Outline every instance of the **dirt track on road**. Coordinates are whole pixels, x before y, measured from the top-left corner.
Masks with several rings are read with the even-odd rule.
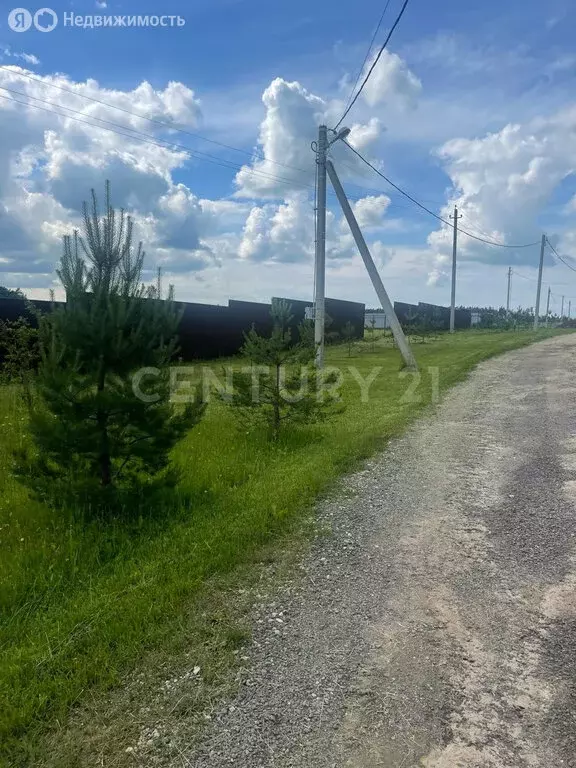
[[[221,710],[201,748],[185,758],[195,767],[278,768],[543,768],[576,767],[576,336],[565,336],[515,351],[480,365],[466,382],[453,389],[435,410],[343,484],[338,495],[320,504],[318,515],[330,534],[319,537],[302,567],[304,578],[280,591],[273,603],[255,606],[255,638],[249,651],[250,671],[237,698]]]

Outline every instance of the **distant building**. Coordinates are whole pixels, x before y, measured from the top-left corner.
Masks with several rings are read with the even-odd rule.
[[[378,310],[374,311],[365,311],[365,327],[379,329],[385,329],[390,327],[390,324],[384,310]]]
[[[471,326],[475,326],[480,324],[482,318],[480,313],[478,312],[471,312]]]

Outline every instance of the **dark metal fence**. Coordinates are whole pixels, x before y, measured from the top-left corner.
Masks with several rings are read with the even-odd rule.
[[[416,327],[427,328],[431,330],[449,330],[450,324],[450,308],[421,302],[417,305],[400,302],[394,302],[394,308],[399,321],[403,327]],[[462,309],[455,309],[455,328],[462,329],[471,327],[471,311]]]
[[[178,302],[183,312],[178,331],[180,346],[179,356],[185,361],[231,356],[238,352],[244,340],[244,334],[254,326],[260,334],[268,334],[271,330],[270,304],[231,300],[227,306],[182,302]],[[365,305],[359,303],[326,298],[326,312],[332,320],[329,329],[331,333],[341,333],[346,323],[351,323],[358,338],[363,336]],[[47,301],[32,300],[28,303],[21,298],[0,299],[0,320],[12,321],[22,316],[27,317],[32,325],[36,326],[36,317],[29,309],[29,304],[42,313],[50,311],[52,304]],[[297,327],[305,318],[307,308],[312,306],[310,302],[286,299],[291,304],[293,319],[292,324],[295,339]]]

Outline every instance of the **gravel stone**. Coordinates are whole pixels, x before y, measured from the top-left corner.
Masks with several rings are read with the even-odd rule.
[[[437,407],[380,455],[344,480],[337,493],[318,504],[317,514],[322,531],[301,567],[301,576],[269,597],[255,597],[253,641],[240,652],[248,670],[238,695],[212,714],[203,743],[176,763],[203,768],[376,768],[515,768],[576,767],[576,392],[576,337],[568,336],[545,341],[483,363]]]

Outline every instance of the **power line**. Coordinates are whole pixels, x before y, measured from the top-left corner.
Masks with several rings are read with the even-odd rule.
[[[391,0],[387,0],[386,4],[378,22],[377,26],[374,32],[365,56],[349,96],[346,107],[347,109],[353,96],[373,46],[374,42],[382,24],[382,22],[389,6]]]
[[[252,158],[257,154],[259,159],[264,160],[272,164],[306,173],[309,171],[267,158],[260,153],[251,152],[216,140],[210,139],[197,133],[186,130],[175,126],[169,122],[150,117],[104,101],[92,96],[77,92],[63,86],[47,82],[41,78],[37,77],[25,72],[18,72],[11,68],[15,65],[0,65],[0,69],[3,69],[17,76],[25,77],[48,87],[54,88],[74,96],[89,100],[111,109],[117,110],[137,118],[148,121],[176,132],[188,135],[194,138],[211,143],[218,146],[247,155]],[[29,98],[37,98],[35,97],[29,96]]]
[[[512,274],[524,279],[537,282],[537,279],[529,276],[524,275],[513,270],[512,273]]]
[[[0,90],[23,96],[59,109],[89,118],[85,119],[66,114],[31,103],[10,97],[0,95],[6,101],[37,109],[96,128],[100,128],[115,134],[163,148],[183,151],[191,157],[206,162],[210,162],[224,168],[248,173],[285,184],[291,185],[293,184],[302,189],[315,189],[314,185],[291,180],[254,169],[236,164],[231,161],[179,144],[137,130],[108,120],[91,115],[86,115],[81,111],[11,89],[0,85]],[[366,193],[376,194],[383,194],[383,190],[379,190],[368,188],[352,183],[352,186]],[[356,202],[364,198],[356,194],[347,193],[348,197]],[[389,207],[408,209],[392,201]],[[90,122],[92,119],[112,127],[107,127]],[[334,193],[329,191],[330,196],[335,197]],[[128,130],[132,133],[124,133]]]
[[[517,276],[523,279],[535,282],[537,282],[537,278],[534,278],[520,273],[515,270],[512,270],[512,274]],[[563,286],[569,287],[573,287],[573,285],[566,283],[551,283],[543,282],[543,284],[551,288],[552,286],[557,287],[555,286],[565,287]],[[555,294],[550,294],[553,295]],[[572,297],[567,297],[570,298]]]
[[[364,163],[380,176],[395,189],[423,210],[438,220],[452,228],[452,223],[432,211],[406,192],[393,182],[384,174],[365,158],[353,147],[344,139],[344,144],[350,148],[352,152],[358,156]],[[479,241],[493,246],[517,249],[538,245],[540,241],[524,244],[519,244],[513,245],[500,243],[482,238],[460,228],[459,232]]]
[[[368,193],[380,195],[387,193],[383,188],[370,188],[365,186],[359,185],[354,182],[349,184]],[[490,235],[473,223],[468,215],[461,213],[459,207],[459,217],[468,222],[482,235],[489,239]],[[428,202],[438,206],[440,208],[448,204],[447,202],[424,198],[420,198],[420,201]],[[355,173],[357,170],[354,166],[348,163],[343,160],[339,159],[338,163],[346,167]],[[443,221],[444,220],[423,206],[420,206],[424,212],[431,214]],[[402,206],[394,202],[389,205],[408,210],[409,206]],[[383,176],[388,183],[393,184],[390,180]],[[467,234],[474,236],[468,229]],[[464,231],[459,228],[459,232]],[[514,246],[506,246],[509,247],[516,247]],[[535,245],[536,243],[529,245]],[[352,150],[353,148],[349,145]]]
[[[348,184],[370,195],[382,196],[383,195],[388,197],[386,190],[382,188],[373,188],[360,185],[353,181]],[[351,164],[339,159],[337,164],[345,166],[357,175],[357,169]],[[392,206],[409,210],[410,206],[401,205],[391,200],[390,207]]]
[[[472,222],[468,215],[464,214],[461,214],[462,218],[463,218],[464,222],[469,222],[472,226],[473,230],[474,229],[482,235],[487,238],[490,239],[490,234],[486,232]]]
[[[33,104],[2,96],[5,100],[44,111],[94,127],[100,128],[119,135],[163,148],[172,148],[183,151],[191,157],[213,163],[222,167],[249,173],[285,184],[291,185],[295,184],[301,188],[313,188],[311,184],[297,182],[243,166],[198,150],[144,133],[133,128],[91,115],[86,115],[81,111],[5,87],[0,86],[2,90],[56,107],[114,127],[109,129],[94,123]],[[4,69],[18,76],[22,76],[42,84],[85,99],[167,128],[253,157],[252,153],[174,126],[170,123],[143,115],[126,109],[45,81],[24,72],[17,72],[8,65],[0,65],[0,69]],[[367,160],[348,143],[344,142],[361,160],[393,187],[423,210],[445,224],[450,225],[448,221],[427,208],[395,184]],[[356,97],[359,95],[406,8],[408,0],[405,0],[403,7],[362,86]],[[464,230],[459,231],[472,238],[493,246],[513,248],[529,247],[538,243],[519,245],[508,245],[484,239]],[[309,171],[261,157],[271,163],[304,173]],[[570,269],[576,270],[559,256],[548,240],[547,242],[558,258]],[[371,190],[353,183],[359,189],[381,194],[383,190]],[[340,124],[356,100],[354,99],[336,127]],[[388,0],[375,34],[376,34],[389,4]],[[114,129],[119,128],[132,133],[124,133]],[[390,203],[396,207],[402,207],[394,203]],[[348,195],[353,199],[359,197]]]
[[[83,116],[88,118],[141,136],[150,143],[155,142],[159,146],[173,147],[185,151],[193,157],[217,164],[221,167],[239,170],[286,184],[295,184],[302,188],[312,188],[311,184],[296,182],[245,166],[236,164],[231,161],[145,133],[131,127],[91,115],[87,115],[82,111],[2,86],[2,90]],[[25,72],[19,72],[13,69],[13,65],[0,65],[0,69],[4,69],[14,75],[27,78],[40,84],[102,105],[110,109],[114,109],[134,117],[145,120],[173,131],[187,135],[246,155],[252,158],[256,154],[175,126],[169,122],[150,117],[104,101],[49,82]],[[260,153],[257,157],[272,164],[303,173],[310,171],[267,158]],[[381,194],[383,190],[374,190],[351,182],[354,187],[368,192]],[[370,48],[382,22],[390,1],[388,0],[380,19],[371,44]],[[39,109],[37,105],[21,102],[15,99],[9,100]],[[76,119],[79,122],[83,122],[94,127],[99,127],[85,120]],[[137,138],[130,135],[106,129],[131,138]],[[62,115],[57,112],[53,112],[60,116],[75,119],[67,115]],[[359,200],[358,196],[348,195],[353,199]],[[395,203],[390,203],[396,207],[403,208]]]
[[[316,188],[311,184],[293,181],[244,166],[238,165],[226,160],[194,149],[143,133],[127,126],[123,126],[101,118],[89,116],[90,120],[83,119],[35,104],[0,94],[0,98],[10,102],[47,112],[54,115],[79,122],[94,128],[98,128],[130,139],[161,148],[182,151],[192,158],[212,163],[221,167],[237,171],[248,173],[284,184],[293,185],[303,190]],[[27,98],[32,99],[78,114],[85,114],[68,107],[62,106],[39,98],[28,96]],[[350,199],[357,201],[363,199],[357,195],[349,194]],[[89,122],[95,120],[115,127],[109,127]],[[20,93],[1,86],[0,89],[14,93]],[[120,127],[124,130],[115,130]],[[123,131],[130,131],[133,133],[127,133]],[[329,193],[332,197],[335,193]]]
[[[308,174],[311,171],[264,157],[263,153],[250,152],[234,146],[211,139],[196,133],[175,126],[169,122],[150,117],[104,101],[96,98],[44,80],[25,72],[17,71],[11,67],[15,65],[0,65],[0,69],[4,69],[14,75],[27,78],[40,84],[101,105],[119,111],[136,118],[145,120],[173,131],[187,135],[246,155],[252,158],[256,155],[257,159],[264,160],[274,165]],[[164,142],[179,149],[183,146],[115,122],[94,116],[61,104],[55,103],[27,93],[11,89],[5,86],[0,86],[0,89],[74,113],[104,123],[138,134],[155,141]],[[293,183],[267,173],[235,164],[231,161],[185,146],[185,151],[192,153],[199,159],[204,158],[211,158],[226,167],[265,176],[286,183]],[[368,192],[380,194],[384,191],[367,188],[352,182],[352,186]],[[390,0],[388,1],[379,22],[380,27]],[[297,182],[299,186],[312,188],[311,184]],[[347,195],[353,199],[358,196]],[[80,121],[90,125],[87,121]],[[30,103],[26,106],[35,106]]]
[[[238,171],[242,170],[246,172],[282,183],[307,188],[312,188],[311,184],[296,182],[264,172],[238,165],[231,162],[167,140],[156,138],[151,135],[95,117],[91,119],[117,126],[124,130],[133,131],[131,134],[101,125],[97,125],[91,122],[44,107],[0,94],[0,98],[29,107],[37,109],[88,125],[95,128],[99,128],[134,140],[140,141],[166,149],[177,149],[197,159],[206,161],[220,166]],[[78,112],[67,107],[57,105],[52,102],[45,102],[61,109]],[[1,86],[1,90],[10,90]],[[28,97],[35,99],[37,97]]]
[[[556,300],[558,300],[562,298],[570,300],[576,300],[576,296],[559,295],[552,293],[551,292],[551,296]]]
[[[337,129],[349,112],[357,100],[369,79],[392,35],[399,23],[403,15],[409,1],[410,0],[404,0],[403,5],[392,27],[378,53],[358,91],[350,103],[345,110],[344,113],[334,128]]]
[[[546,238],[546,241],[548,245],[552,251],[561,262],[572,271],[576,272],[576,268],[568,263],[564,258],[560,256],[554,247],[550,242],[548,238]]]

